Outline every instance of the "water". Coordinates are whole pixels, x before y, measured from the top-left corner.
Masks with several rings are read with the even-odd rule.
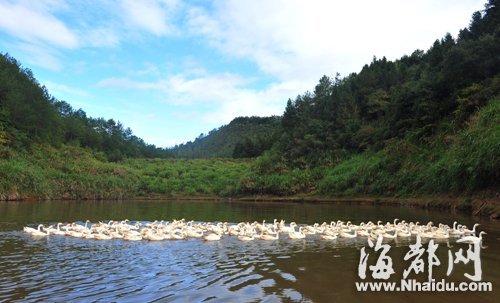
[[[0,302],[199,302],[203,301],[212,302],[356,302],[374,300],[385,302],[417,301],[438,302],[495,302],[500,284],[500,223],[442,211],[426,211],[403,207],[378,207],[362,205],[241,202],[157,201],[70,201],[0,203]],[[471,293],[375,292],[363,293],[356,291],[354,281],[361,281],[357,274],[361,247],[367,246],[366,239],[343,239],[324,241],[313,236],[303,240],[290,240],[284,236],[278,241],[255,241],[246,243],[227,237],[217,242],[204,242],[197,239],[155,242],[128,242],[120,240],[103,241],[55,236],[35,238],[21,231],[23,226],[61,222],[111,220],[131,220],[152,221],[158,219],[170,220],[174,218],[199,221],[222,221],[233,222],[263,220],[270,222],[275,218],[309,224],[335,220],[350,220],[354,223],[382,220],[391,222],[394,218],[424,222],[431,221],[451,224],[456,220],[471,227],[475,222],[481,223],[480,229],[489,232],[484,243],[487,247],[481,250],[483,281],[493,282],[493,292]],[[390,241],[391,253],[398,282],[409,262],[402,259],[412,241]],[[447,256],[448,250],[456,251],[460,245],[441,241],[437,253],[442,265],[434,269],[434,278],[446,278]],[[473,272],[473,267],[458,264],[449,280],[468,281],[462,273]],[[426,272],[417,276],[425,281]]]

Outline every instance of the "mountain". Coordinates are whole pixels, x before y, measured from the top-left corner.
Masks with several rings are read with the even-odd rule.
[[[175,157],[186,158],[244,158],[257,157],[264,151],[270,148],[277,140],[281,133],[281,117],[276,116],[266,117],[254,117],[240,117],[233,119],[230,123],[219,128],[211,131],[206,135],[202,134],[192,142],[189,142],[176,146],[170,150]]]
[[[78,146],[102,152],[107,156],[108,160],[116,161],[128,157],[170,157],[169,151],[144,142],[141,138],[134,136],[130,128],[126,128],[120,123],[112,119],[94,118],[88,117],[82,109],[74,110],[68,102],[58,100],[49,94],[46,88],[38,83],[30,69],[23,68],[17,60],[7,54],[0,54],[0,143],[3,148],[28,149],[34,144],[48,144],[57,148],[63,144]]]
[[[343,194],[381,195],[425,193],[468,193],[491,189],[498,193],[500,182],[500,0],[490,0],[483,11],[473,13],[469,26],[461,31],[456,39],[449,34],[438,40],[426,51],[417,50],[394,61],[376,57],[360,71],[344,78],[323,76],[312,92],[307,92],[288,102],[282,120],[282,134],[270,150],[257,159],[253,176],[242,179],[241,190],[248,193],[288,195],[308,192],[338,195]]]
[[[457,40],[447,33],[442,39],[437,39],[428,51],[417,50],[394,61],[374,58],[370,64],[365,65],[359,73],[354,73],[344,78],[337,77],[333,79],[324,75],[311,93],[307,92],[293,100],[288,101],[282,121],[284,134],[279,145],[279,151],[286,159],[288,164],[295,167],[306,167],[329,161],[333,164],[347,154],[359,153],[367,150],[376,151],[383,149],[388,140],[405,139],[417,144],[432,141],[439,133],[456,131],[463,128],[477,111],[488,103],[489,99],[498,94],[499,88],[498,78],[500,71],[500,24],[498,0],[491,0],[485,7],[485,11],[474,13],[469,27],[460,31]]]
[[[494,197],[493,207],[499,215],[498,192],[500,181],[500,0],[489,0],[482,11],[474,13],[468,27],[461,30],[456,39],[449,34],[438,40],[426,51],[417,50],[394,61],[376,57],[358,73],[353,73],[344,78],[323,76],[312,91],[288,100],[283,117],[241,117],[190,142],[168,149],[158,148],[133,135],[132,131],[113,119],[91,118],[82,110],[74,110],[68,103],[56,99],[36,81],[32,73],[7,54],[0,55],[0,200],[11,196],[15,199],[27,193],[29,197],[95,197],[118,198],[138,192],[145,194],[286,195],[364,196],[455,195]],[[256,158],[252,160],[157,160],[133,158]],[[470,198],[465,198],[459,207],[472,210]]]
[[[469,27],[461,30],[456,40],[448,33],[441,39],[437,39],[427,51],[417,50],[394,61],[375,57],[370,64],[366,64],[359,73],[353,73],[344,78],[323,76],[313,90],[288,101],[282,118],[237,118],[229,124],[171,150],[176,157],[195,158],[228,157],[256,157],[273,146],[274,159],[272,166],[293,168],[310,168],[318,166],[334,166],[352,155],[369,151],[378,152],[396,140],[402,140],[419,145],[439,141],[442,136],[452,135],[465,127],[499,90],[500,54],[499,0],[490,0],[483,11],[473,13]]]

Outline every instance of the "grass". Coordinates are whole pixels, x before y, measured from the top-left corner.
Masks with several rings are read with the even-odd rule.
[[[178,159],[154,159],[150,160],[144,159],[125,160],[121,165],[131,170],[132,174],[137,177],[140,183],[138,187],[138,193],[141,195],[147,195],[153,193],[189,195],[210,195],[223,196],[234,195],[238,190],[239,178],[247,172],[251,161],[247,160],[217,159],[194,159],[190,160]]]
[[[4,156],[0,161],[0,199],[28,198],[73,199],[118,199],[129,197],[159,195],[191,195],[226,196],[235,194],[239,189],[239,178],[246,173],[250,164],[250,160],[231,160],[211,159],[207,160],[139,159],[126,160],[118,163],[107,162],[102,154],[76,147],[66,146],[57,149],[49,146],[33,146],[32,150],[25,152],[17,152],[3,148]]]
[[[495,98],[470,119],[468,127],[451,135],[439,134],[430,143],[417,145],[406,139],[393,139],[385,142],[385,148],[377,152],[369,151],[354,155],[332,167],[318,167],[314,169],[293,170],[281,169],[277,171],[263,167],[263,163],[272,168],[271,156],[267,155],[255,162],[251,173],[241,181],[240,188],[243,192],[254,194],[289,195],[304,193],[337,196],[401,196],[435,194],[471,194],[478,191],[496,189],[500,188],[500,98]]]
[[[33,145],[30,150],[21,151],[0,145],[0,200],[25,198],[48,199],[118,199],[130,197],[175,196],[231,196],[252,194],[285,196],[301,194],[314,194],[336,196],[348,195],[353,196],[373,195],[378,196],[437,194],[468,194],[483,190],[498,190],[500,184],[500,98],[494,98],[471,119],[467,128],[449,135],[441,134],[428,144],[417,145],[405,139],[395,139],[385,142],[385,148],[377,152],[366,152],[354,155],[332,167],[321,167],[302,169],[291,169],[273,164],[280,160],[267,153],[256,160],[211,159],[130,159],[116,163],[108,162],[104,154],[73,146],[52,147],[47,145]]]
[[[467,128],[457,133],[454,139],[445,144],[439,137],[434,145],[417,147],[405,142],[390,142],[383,151],[375,154],[366,152],[341,163],[326,174],[320,185],[320,189],[322,193],[362,194],[390,194],[455,193],[471,193],[475,191],[491,188],[499,188],[500,172],[500,99],[494,99],[473,118],[473,123]]]

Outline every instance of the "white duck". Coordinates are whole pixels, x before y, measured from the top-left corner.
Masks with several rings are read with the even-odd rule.
[[[335,234],[323,234],[319,237],[324,240],[332,240],[337,239],[337,235]]]
[[[50,227],[49,226],[48,231],[49,229],[51,234],[60,235],[65,235],[65,231],[62,231],[60,228],[60,226],[64,223],[57,223],[56,228]]]
[[[478,237],[473,235],[469,236],[465,236],[456,241],[457,243],[461,243],[472,244],[476,243],[477,241],[482,242],[483,238],[482,237],[483,234],[487,234],[486,232],[482,231],[481,230]]]
[[[139,234],[131,232],[129,232],[125,234],[124,233],[123,240],[130,241],[138,241],[142,240],[142,236]]]
[[[274,236],[273,236],[269,234],[261,234],[259,237],[259,239],[264,240],[278,240],[279,238],[279,232],[276,232]]]
[[[50,230],[45,231],[47,232],[42,231],[43,224],[39,224],[38,227],[38,229],[36,229],[29,227],[24,227],[23,229],[24,231],[29,233],[33,236],[46,236],[50,235]]]
[[[474,224],[474,225],[472,230],[470,230],[465,227],[464,227],[463,231],[465,235],[475,235],[476,231],[476,227],[480,225],[481,224],[478,223]]]
[[[295,230],[289,232],[288,235],[290,239],[303,239],[307,236],[304,235],[302,231],[303,227],[299,227],[299,231],[297,232],[293,231]]]
[[[220,235],[216,233],[210,233],[202,238],[204,239],[202,240],[207,241],[217,241],[221,239],[221,235]]]
[[[347,238],[353,238],[357,237],[357,231],[353,231],[355,232],[353,234],[346,232],[345,232],[342,230],[341,229],[340,236],[340,237]]]

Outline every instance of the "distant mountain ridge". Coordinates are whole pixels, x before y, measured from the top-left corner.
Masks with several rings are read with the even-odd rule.
[[[266,117],[253,117],[238,117],[234,119],[228,124],[212,130],[206,135],[202,134],[193,141],[178,145],[174,147],[170,150],[174,157],[185,158],[243,158],[259,156],[264,151],[270,148],[278,138],[281,132],[281,117],[276,116]]]

